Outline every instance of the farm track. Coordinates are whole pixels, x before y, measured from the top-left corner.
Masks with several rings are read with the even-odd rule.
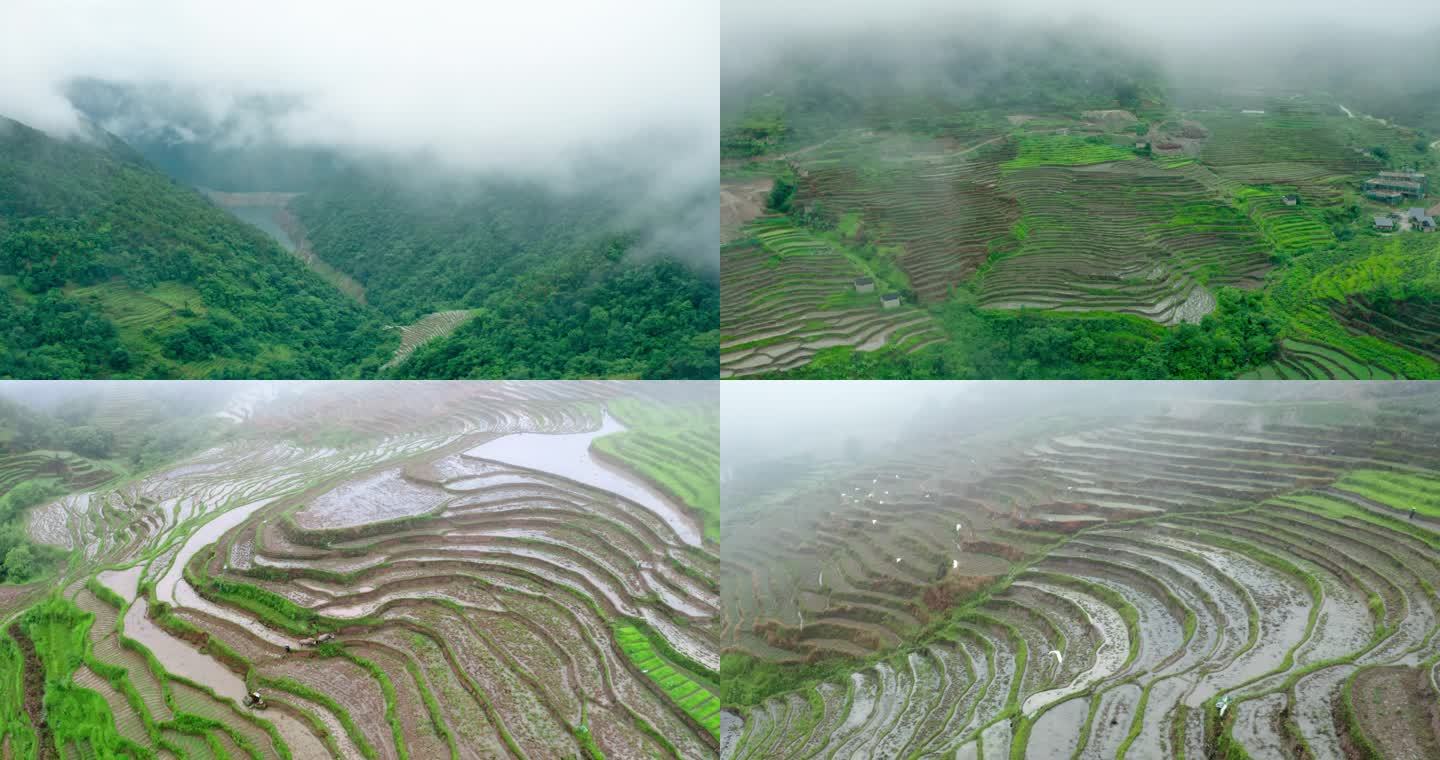
[[[1220,405],[1057,437],[974,462],[963,441],[928,440],[924,450],[894,454],[894,461],[816,471],[814,486],[793,488],[762,509],[824,517],[778,525],[739,520],[722,541],[722,641],[727,650],[783,664],[833,656],[879,656],[879,661],[834,679],[727,713],[723,758],[874,757],[1138,757],[1207,756],[1216,731],[1257,757],[1309,757],[1340,760],[1351,742],[1340,719],[1342,689],[1352,676],[1391,668],[1407,686],[1375,685],[1408,714],[1415,747],[1436,742],[1427,712],[1440,693],[1422,685],[1440,651],[1440,563],[1435,522],[1405,520],[1406,508],[1440,468],[1440,445],[1430,413],[1403,399],[1381,409],[1368,425],[1297,423],[1281,415],[1257,424],[1253,408]],[[1372,710],[1360,724],[1368,739],[1384,742],[1393,720]],[[957,612],[946,608],[983,590],[982,600]],[[1222,721],[1212,707],[1222,695],[1231,699]],[[1376,475],[1341,479],[1354,470]]]
[[[681,390],[612,383],[493,383],[448,387],[369,383],[308,396],[283,397],[233,412],[247,435],[134,483],[57,500],[36,510],[30,530],[38,539],[80,551],[83,570],[66,583],[65,597],[94,618],[88,633],[92,661],[75,672],[76,684],[102,695],[121,736],[168,757],[279,757],[283,747],[295,757],[579,757],[591,743],[608,757],[713,756],[718,745],[717,658],[711,622],[718,614],[714,551],[683,540],[664,517],[604,486],[480,457],[514,432],[592,438],[607,402],[670,404]],[[350,429],[353,442],[339,446],[306,444],[317,420]],[[270,705],[258,711],[240,705],[245,692],[259,689]],[[325,631],[335,642],[311,648],[300,641]],[[95,748],[79,745],[62,751],[82,754]]]

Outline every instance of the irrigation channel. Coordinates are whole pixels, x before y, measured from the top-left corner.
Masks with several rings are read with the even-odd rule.
[[[85,661],[69,678],[103,696],[128,757],[401,758],[714,757],[718,747],[717,650],[712,624],[719,611],[716,547],[702,540],[696,515],[632,461],[591,459],[591,443],[605,436],[651,441],[648,453],[673,466],[705,462],[699,437],[667,456],[640,413],[660,410],[682,420],[690,410],[715,405],[714,391],[611,382],[404,384],[376,382],[247,394],[221,413],[236,430],[229,442],[136,481],[59,499],[35,510],[29,524],[35,539],[72,550],[79,559],[57,587],[88,621]],[[73,738],[51,720],[64,758],[104,756],[101,737]],[[248,706],[251,691],[263,696],[263,707]]]
[[[1440,655],[1440,428],[1436,427],[1439,392],[1414,386],[1378,391],[1380,399],[1301,403],[1204,402],[1109,417],[1073,411],[1053,416],[1042,433],[926,432],[879,461],[823,461],[782,489],[748,500],[722,535],[722,654],[779,669],[806,666],[819,675],[799,687],[726,708],[722,722],[722,758],[1269,758],[1440,757],[1434,672]]]

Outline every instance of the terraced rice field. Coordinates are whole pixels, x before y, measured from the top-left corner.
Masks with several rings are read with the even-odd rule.
[[[1428,235],[1409,235],[1354,244],[1308,257],[1304,272],[1287,276],[1272,289],[1276,301],[1291,313],[1290,335],[1276,360],[1251,375],[1258,378],[1353,379],[1431,378],[1440,372],[1440,357],[1436,353],[1435,330],[1440,328],[1432,295],[1437,282],[1436,255],[1440,240]]]
[[[1036,167],[1007,173],[1004,187],[1019,199],[1026,233],[1017,253],[995,261],[978,284],[982,304],[992,308],[1031,308],[1131,313],[1165,324],[1198,320],[1215,307],[1211,286],[1257,287],[1270,263],[1263,239],[1241,213],[1219,202],[1212,190],[1185,169],[1165,169],[1148,162],[1128,161],[1075,167]]]
[[[910,305],[884,310],[877,292],[855,293],[854,280],[868,273],[829,242],[789,224],[784,217],[764,217],[751,225],[748,239],[722,247],[721,264],[722,301],[721,308],[721,376],[725,378],[788,370],[806,364],[822,349],[846,345],[865,352],[887,346],[912,351],[942,339],[931,315]]]
[[[862,137],[830,143],[805,157],[801,163],[803,198],[817,198],[832,210],[860,213],[866,235],[884,245],[902,248],[899,263],[921,302],[944,300],[951,288],[973,275],[988,258],[995,240],[1005,237],[1020,214],[1015,199],[1000,191],[1002,162],[1015,160],[1016,147],[994,135],[978,135],[971,144],[953,149],[943,143],[924,141],[894,145],[895,139]]]
[[[52,478],[64,487],[77,490],[93,487],[114,477],[115,473],[102,463],[97,463],[67,451],[54,452],[32,451],[19,454],[0,456],[0,493],[4,493],[17,484],[27,480],[39,478]]]
[[[30,690],[0,688],[5,747],[22,748],[53,742],[64,757],[267,758],[628,758],[713,756],[718,746],[717,652],[712,621],[719,613],[716,550],[700,541],[701,521],[625,463],[591,460],[589,446],[604,433],[628,435],[607,409],[667,411],[715,404],[713,384],[594,383],[369,383],[287,386],[237,399],[231,441],[132,483],[68,496],[34,510],[28,528],[37,540],[73,551],[74,562],[43,606],[5,612],[21,624],[0,642],[6,684],[19,685],[42,665],[53,679]],[[24,694],[43,694],[50,709],[45,725],[26,717]],[[656,459],[653,464],[696,482],[688,468]],[[250,690],[264,696],[263,708],[245,706]],[[672,443],[703,446],[682,429]],[[86,708],[61,713],[60,698]],[[25,665],[30,645],[39,659]]]
[[[1440,553],[1440,451],[1434,391],[1412,386],[1278,403],[1191,399],[1165,410],[1136,411],[1127,419],[1078,413],[1062,423],[1074,433],[1020,436],[1007,447],[969,430],[911,447],[879,462],[824,462],[760,506],[748,498],[727,521],[722,560],[723,650],[783,667],[832,663],[828,677],[724,712],[721,755],[726,758],[977,758],[1224,757],[1287,758],[1430,757],[1440,746],[1433,720],[1439,696],[1432,671],[1440,660]]]
[[[1405,129],[1347,117],[1328,103],[1266,99],[1254,113],[1219,107],[1177,112],[1134,150],[1126,124],[1101,124],[1064,118],[1012,120],[1009,126],[944,138],[886,130],[851,130],[782,158],[799,189],[791,205],[815,230],[781,218],[763,218],[722,253],[726,377],[793,369],[809,362],[819,347],[854,346],[915,350],[946,340],[940,327],[864,341],[889,326],[882,315],[837,311],[861,301],[843,296],[847,279],[874,273],[854,269],[825,238],[838,236],[899,274],[891,280],[921,307],[945,301],[963,287],[986,309],[1122,313],[1169,325],[1198,322],[1216,308],[1217,287],[1286,291],[1296,284],[1270,274],[1302,257],[1336,251],[1360,182],[1383,167],[1370,151],[1377,145],[1410,152]],[[1325,284],[1277,294],[1292,318],[1282,359],[1249,375],[1260,378],[1426,378],[1436,375],[1434,316],[1426,298],[1378,313],[1368,293],[1329,293]],[[1295,280],[1324,274],[1311,260],[1278,272]]]
[[[401,364],[419,347],[430,341],[450,335],[462,324],[473,316],[474,312],[469,310],[453,310],[429,314],[413,324],[397,328],[401,330],[401,344],[392,357],[381,369],[386,369]]]

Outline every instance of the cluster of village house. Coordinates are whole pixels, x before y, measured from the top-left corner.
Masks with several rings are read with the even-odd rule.
[[[869,277],[862,277],[854,279],[854,286],[857,293],[869,293],[875,291],[875,281]],[[882,306],[887,309],[896,308],[900,305],[900,296],[896,293],[886,293],[881,296]]]
[[[1391,204],[1398,204],[1408,199],[1424,199],[1428,191],[1428,177],[1423,173],[1385,171],[1366,181],[1363,186],[1364,194],[1369,198]],[[1374,217],[1374,227],[1381,231],[1392,231],[1402,228],[1402,223],[1407,223],[1411,229],[1423,232],[1434,232],[1438,222],[1422,207],[1411,207],[1403,214],[1398,211]]]

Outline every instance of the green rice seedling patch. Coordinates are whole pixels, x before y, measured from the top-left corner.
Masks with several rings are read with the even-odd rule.
[[[1017,139],[1019,151],[1017,156],[1001,165],[1002,169],[1011,170],[1042,166],[1076,166],[1137,159],[1133,151],[1117,147],[1103,140],[1065,135],[1046,134],[1042,135],[1024,135]]]
[[[646,634],[633,625],[621,624],[614,628],[617,643],[633,665],[653,681],[692,718],[718,738],[720,723],[720,702],[713,693],[705,689],[677,670],[656,653]]]
[[[1336,483],[1334,487],[1352,492],[1404,512],[1414,509],[1419,514],[1440,518],[1440,477],[1400,472],[1367,469],[1354,471]]]

